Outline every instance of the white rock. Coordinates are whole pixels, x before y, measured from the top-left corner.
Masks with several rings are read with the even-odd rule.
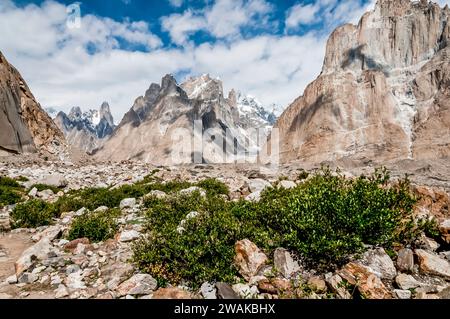
[[[98,207],[98,208],[93,211],[95,212],[104,212],[108,210],[109,208],[106,206],[102,206]]]
[[[141,234],[135,230],[127,230],[129,231],[124,231],[120,233],[118,237],[118,241],[123,242],[128,242],[133,241],[137,239],[141,236]]]
[[[289,279],[296,273],[300,271],[300,267],[297,261],[294,260],[291,255],[288,251],[282,248],[279,248],[275,250],[274,255],[274,265],[277,270],[282,274],[284,278]]]
[[[254,192],[248,195],[245,199],[248,201],[255,202],[259,202],[261,199],[261,193],[263,192],[259,191],[256,191],[258,192]]]
[[[217,299],[216,292],[217,294],[217,290],[214,285],[209,284],[211,283],[206,282],[204,283],[203,283],[200,289],[200,291],[204,299]]]
[[[206,191],[203,189],[199,187],[195,186],[189,188],[181,190],[179,193],[181,195],[190,195],[195,192],[199,192],[200,194],[200,196],[205,197],[206,195]]]
[[[136,199],[134,198],[125,198],[127,199],[123,199],[120,203],[120,209],[130,208],[134,208],[134,207],[136,204]]]
[[[64,285],[61,284],[55,291],[55,298],[59,299],[62,298],[69,296],[69,293],[67,289]]]
[[[6,279],[6,282],[9,284],[16,284],[18,282],[17,277],[15,274],[10,276]]]
[[[151,276],[147,274],[137,274],[118,286],[117,291],[119,296],[134,295],[147,295],[154,291],[157,287],[157,281]]]
[[[251,299],[255,298],[258,294],[259,292],[256,286],[250,286],[246,284],[242,284],[240,283],[232,286],[233,291],[241,297],[241,298],[246,299]]]
[[[146,198],[150,197],[154,197],[158,199],[163,199],[167,197],[168,196],[165,192],[157,190],[154,190],[152,191],[145,196]]]
[[[413,289],[418,287],[421,285],[415,278],[410,275],[404,274],[399,274],[396,278],[395,280],[397,284],[400,288],[404,290]]]
[[[64,176],[60,174],[54,174],[50,175],[46,175],[41,178],[39,182],[39,184],[43,184],[56,187],[65,187],[69,184],[68,183]]]
[[[47,238],[43,238],[38,242],[34,245],[25,250],[16,262],[15,267],[17,278],[24,272],[30,268],[36,261],[46,259],[48,255],[53,249],[49,239]]]
[[[383,248],[378,248],[376,249],[370,250],[365,253],[361,261],[364,265],[368,266],[380,279],[385,279],[392,280],[397,276],[397,271],[393,261],[391,259],[387,254]]]
[[[250,179],[248,182],[248,186],[251,193],[257,192],[261,192],[267,188],[271,187],[271,185],[268,181],[261,179]]]
[[[420,249],[418,249],[415,251],[419,259],[419,265],[422,272],[425,273],[440,276],[450,280],[450,263],[446,260],[439,257],[439,256]]]
[[[295,182],[287,180],[282,180],[281,182],[280,180],[279,187],[287,189],[291,189],[296,187],[298,185]]]
[[[36,187],[32,187],[34,188],[27,194],[31,197],[36,197],[38,192],[38,189]]]
[[[412,294],[411,291],[407,290],[405,290],[395,289],[394,292],[397,298],[400,299],[411,299]]]

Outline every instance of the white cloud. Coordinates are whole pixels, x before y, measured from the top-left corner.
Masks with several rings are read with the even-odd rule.
[[[182,6],[184,1],[185,0],[169,0],[169,2],[172,6],[177,8]]]
[[[286,29],[295,29],[301,25],[309,24],[317,22],[316,15],[321,7],[316,4],[310,4],[306,5],[298,4],[290,8],[288,11],[286,19]]]
[[[272,11],[272,5],[264,0],[216,0],[214,4],[203,9],[194,11],[190,9],[181,14],[177,13],[161,18],[163,30],[169,32],[172,41],[178,44],[184,44],[188,41],[189,37],[199,31],[204,31],[219,39],[234,39],[238,38],[242,27],[256,26],[260,27],[267,26],[267,15]]]

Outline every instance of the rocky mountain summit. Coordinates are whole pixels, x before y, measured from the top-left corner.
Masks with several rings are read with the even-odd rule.
[[[450,99],[449,81],[450,67],[450,9],[427,1],[412,2],[408,0],[379,0],[374,10],[365,14],[357,25],[347,24],[335,30],[329,38],[322,73],[282,115],[275,126],[280,129],[281,159],[285,162],[293,161],[316,162],[346,158],[364,162],[371,161],[381,162],[391,159],[424,159],[448,157],[450,152],[448,130],[450,123],[449,103]]]
[[[227,161],[227,156],[233,157],[238,149],[244,152],[251,148],[255,148],[255,139],[250,137],[249,129],[269,126],[273,119],[273,115],[266,113],[261,106],[237,96],[233,89],[227,97],[224,96],[222,82],[207,75],[191,78],[179,86],[172,75],[166,75],[162,80],[161,85],[153,83],[143,96],[137,98],[132,108],[127,112],[113,135],[95,154],[95,158],[102,160],[138,160],[151,163],[166,164],[181,163],[200,162],[214,162],[223,163]],[[250,118],[248,117],[254,111],[258,112]],[[193,134],[196,128],[198,133]],[[199,138],[199,142],[194,142]]]
[[[99,110],[91,110],[83,113],[79,107],[73,107],[67,116],[63,111],[58,113],[55,119],[56,124],[64,134],[68,143],[90,154],[96,149],[100,147],[112,134],[115,128],[113,117],[111,113],[109,104],[105,101],[101,106]]]
[[[62,158],[67,150],[64,137],[61,132],[36,100],[21,75],[6,59],[0,51],[0,152],[17,154],[35,152],[37,151]]]

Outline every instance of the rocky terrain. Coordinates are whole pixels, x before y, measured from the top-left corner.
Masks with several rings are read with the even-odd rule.
[[[0,127],[1,131],[0,138],[0,155],[4,154],[13,153],[17,154],[40,151],[57,157],[61,159],[67,157],[67,147],[63,136],[61,132],[35,99],[25,81],[17,70],[12,66],[8,62],[0,51]]]
[[[445,158],[449,156],[449,142],[447,134],[441,134],[449,128],[449,44],[450,9],[427,1],[412,2],[408,0],[378,0],[374,11],[365,14],[357,25],[347,24],[335,30],[329,38],[322,73],[284,113],[276,124],[280,131],[282,161],[317,162],[342,158],[349,158],[362,161],[375,160],[381,162],[392,159],[422,159]]]
[[[99,110],[90,110],[87,112],[83,113],[79,107],[72,108],[68,115],[63,112],[59,112],[56,116],[54,120],[56,124],[63,133],[68,143],[73,146],[90,154],[101,146],[113,133],[116,127],[111,113],[109,104],[105,101],[101,106]]]
[[[206,282],[194,289],[186,285],[163,285],[148,273],[143,272],[133,261],[133,245],[145,235],[145,196],[180,196],[159,191],[140,197],[123,199],[117,207],[120,211],[118,218],[119,227],[112,238],[104,241],[92,241],[86,238],[67,239],[69,229],[76,219],[86,214],[94,214],[84,207],[76,211],[65,212],[49,226],[11,230],[9,217],[14,206],[6,206],[1,211],[0,224],[3,231],[0,235],[0,297],[5,298],[98,298],[102,299],[125,298],[198,298],[202,299],[231,298],[328,298],[349,299],[354,298],[443,299],[450,298],[450,246],[449,183],[440,179],[441,174],[448,174],[449,166],[444,162],[419,164],[415,162],[408,167],[405,163],[391,164],[392,176],[400,176],[409,171],[414,186],[419,181],[422,185],[413,187],[415,193],[422,196],[415,208],[415,214],[438,218],[441,235],[436,240],[423,235],[411,246],[400,246],[391,251],[378,247],[368,247],[367,251],[340,267],[325,271],[309,268],[295,252],[279,247],[270,256],[248,239],[243,238],[235,243],[234,267],[238,270],[240,279],[229,282]],[[165,182],[185,180],[194,183],[206,178],[217,178],[229,187],[228,200],[246,199],[250,201],[258,200],[262,190],[272,185],[287,188],[295,187],[304,181],[298,176],[304,169],[293,165],[282,167],[277,171],[245,165],[194,165],[171,167],[156,167],[149,164],[128,162],[114,164],[62,165],[58,162],[44,164],[25,161],[21,163],[3,162],[0,168],[0,175],[27,180],[20,183],[28,189],[38,183],[60,188],[56,191],[31,189],[26,196],[30,200],[36,198],[51,203],[73,190],[89,187],[109,187],[113,189],[142,181],[150,174]],[[347,169],[344,174],[350,178],[372,170],[368,167],[364,169]],[[109,208],[99,207],[93,210],[98,212]],[[195,191],[190,188],[179,193]]]

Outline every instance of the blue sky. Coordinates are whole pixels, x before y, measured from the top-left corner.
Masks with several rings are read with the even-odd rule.
[[[305,86],[320,73],[328,35],[338,26],[348,22],[357,23],[362,14],[373,7],[375,0],[149,0],[81,0],[77,2],[81,11],[80,24],[74,28],[67,23],[74,17],[68,8],[75,1],[61,0],[0,0],[0,49],[20,71],[43,106],[67,110],[74,105],[85,109],[98,107],[105,100],[109,102],[117,121],[130,108],[136,97],[143,94],[152,82],[158,82],[167,73],[174,74],[180,83],[190,76],[195,76],[206,73],[223,80],[225,92],[233,88],[254,96],[267,106],[273,103],[285,107],[303,92]]]

